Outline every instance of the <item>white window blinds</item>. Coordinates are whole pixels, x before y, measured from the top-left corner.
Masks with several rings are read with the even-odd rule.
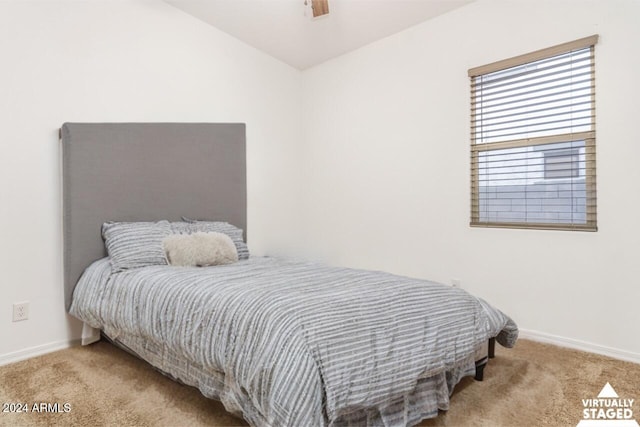
[[[469,70],[471,81],[471,183],[472,189],[471,226],[479,226],[583,230],[596,231],[595,114],[594,46],[597,41],[597,35],[572,42]]]

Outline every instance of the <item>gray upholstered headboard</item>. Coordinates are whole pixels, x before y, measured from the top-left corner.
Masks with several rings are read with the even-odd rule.
[[[65,123],[61,129],[63,153],[63,202],[65,307],[69,309],[74,288],[84,269],[92,262],[106,255],[100,226],[107,221],[179,220],[183,216],[191,218],[227,221],[245,230],[246,239],[246,141],[244,124],[174,123]]]

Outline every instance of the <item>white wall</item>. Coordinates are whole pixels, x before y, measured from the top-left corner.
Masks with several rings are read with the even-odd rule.
[[[385,270],[449,283],[451,278],[461,279],[463,288],[485,298],[512,316],[524,330],[539,332],[538,338],[557,338],[574,344],[582,342],[640,361],[640,250],[640,230],[635,226],[640,210],[640,139],[637,73],[640,63],[637,46],[640,42],[640,3],[636,1],[479,1],[306,71],[303,76],[305,113],[305,210],[307,254],[336,264]],[[599,229],[598,233],[469,228],[469,217],[469,68],[598,33],[601,37],[596,49],[598,198]]]
[[[0,140],[0,272],[0,362],[7,362],[36,351],[56,348],[79,336],[78,323],[65,315],[62,290],[61,186],[57,130],[63,122],[164,121],[247,122],[249,243],[254,253],[277,252],[292,244],[284,230],[295,228],[295,211],[298,187],[290,177],[295,171],[301,134],[300,117],[301,76],[299,72],[160,1],[16,1],[0,1],[0,118],[2,133]],[[30,301],[30,320],[12,324],[12,302]]]

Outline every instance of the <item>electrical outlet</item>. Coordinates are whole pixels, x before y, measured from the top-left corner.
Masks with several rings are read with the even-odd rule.
[[[29,303],[30,302],[22,302],[20,303],[14,303],[13,306],[13,322],[21,321],[26,320],[28,319]]]
[[[460,279],[454,278],[452,278],[451,281],[451,286],[455,288],[461,288],[461,283]]]

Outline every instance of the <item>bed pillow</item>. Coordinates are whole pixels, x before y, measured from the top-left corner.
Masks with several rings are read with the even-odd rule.
[[[238,254],[234,243],[230,237],[224,233],[212,232],[197,232],[190,234],[173,234],[163,239],[163,244],[167,259],[170,265],[177,266],[210,266],[231,264],[238,261]]]
[[[166,265],[167,261],[162,243],[163,239],[172,233],[169,221],[160,221],[158,222],[108,222],[102,225],[102,233],[109,257],[111,258],[112,268],[114,272],[154,265]]]
[[[248,247],[243,238],[243,230],[229,223],[220,221],[214,221],[194,220],[183,217],[183,221],[171,223],[171,228],[173,233],[182,234],[190,234],[198,232],[216,232],[225,234],[229,236],[235,245],[239,260],[244,260],[248,259],[250,255]]]

